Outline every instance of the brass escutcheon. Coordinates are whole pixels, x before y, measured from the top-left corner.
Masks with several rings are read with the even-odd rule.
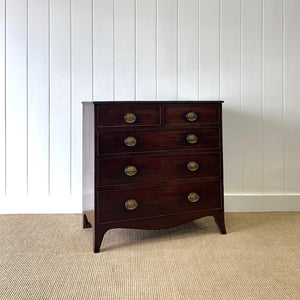
[[[192,122],[196,120],[197,120],[198,117],[196,113],[194,112],[187,112],[185,116],[188,121]]]
[[[134,199],[128,199],[125,203],[125,205],[124,203],[126,209],[129,210],[133,210],[137,208],[138,206],[138,204],[136,200]]]
[[[126,137],[124,141],[124,144],[129,147],[134,147],[137,143],[137,141],[135,137],[129,136],[130,137]]]
[[[198,140],[198,137],[194,134],[189,134],[186,138],[187,142],[190,144],[196,144]]]
[[[192,192],[188,194],[188,201],[192,202],[192,203],[196,202],[200,199],[199,195],[195,192]]]
[[[136,120],[136,115],[132,113],[126,113],[124,116],[124,121],[129,124],[131,124],[135,122]]]
[[[138,172],[136,167],[134,166],[127,166],[124,170],[125,174],[128,176],[133,176],[137,174],[137,172]]]
[[[194,161],[191,161],[187,163],[187,168],[188,170],[193,172],[198,170],[199,168],[199,167],[198,163]]]

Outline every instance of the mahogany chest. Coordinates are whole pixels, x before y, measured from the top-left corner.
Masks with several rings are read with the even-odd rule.
[[[137,101],[123,102],[83,102],[83,228],[93,227],[94,237],[94,252],[99,252],[103,236],[108,229],[117,228],[161,229],[179,225],[204,216],[213,216],[221,232],[226,233],[224,221],[223,188],[222,127],[222,101],[157,101],[153,102]]]

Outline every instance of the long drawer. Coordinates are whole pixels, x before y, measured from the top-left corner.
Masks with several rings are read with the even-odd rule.
[[[220,152],[212,152],[210,153],[195,153],[180,155],[167,155],[139,157],[113,158],[98,159],[98,183],[100,186],[104,186],[124,184],[131,184],[152,182],[166,180],[187,179],[191,178],[220,176]]]
[[[124,131],[102,132],[98,133],[98,139],[97,143],[98,149],[97,153],[100,154],[125,153],[131,153],[153,151],[169,150],[188,149],[197,149],[201,148],[206,149],[219,149],[220,145],[220,135],[219,128],[189,128],[185,129],[175,129],[143,130],[128,130]]]
[[[190,212],[202,210],[217,209],[221,208],[221,181],[206,181],[208,182],[184,183],[174,185],[159,186],[143,188],[125,189],[110,191],[105,191],[99,192],[99,223],[113,222],[123,220],[127,220],[155,216]]]

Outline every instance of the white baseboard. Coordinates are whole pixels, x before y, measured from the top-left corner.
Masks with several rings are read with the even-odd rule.
[[[271,194],[261,195],[252,195],[230,194],[225,194],[224,207],[225,205],[225,212],[265,212],[296,211],[300,211],[300,194],[284,195],[275,195]]]
[[[67,195],[65,196],[59,196],[29,197],[7,196],[0,199],[0,214],[63,214],[82,213],[82,202],[80,196],[71,196]]]
[[[0,198],[0,214],[48,214],[81,213],[82,209],[81,196],[73,196],[29,197],[8,196],[6,197]],[[286,195],[252,195],[230,194],[225,194],[225,212],[261,212],[300,211],[300,194]]]

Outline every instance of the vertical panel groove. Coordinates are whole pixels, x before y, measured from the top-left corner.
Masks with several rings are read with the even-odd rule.
[[[243,176],[244,178],[243,169],[244,152],[243,145],[242,141],[243,139],[243,122],[242,113],[243,109],[242,108],[243,104],[242,93],[242,88],[243,60],[242,45],[243,47],[243,34],[242,36],[243,28],[243,0],[241,0],[240,3],[240,109],[241,123],[240,121],[241,126],[240,131],[241,151],[241,162],[240,166],[241,168],[240,172],[241,176],[241,189],[242,193],[244,191],[244,187],[243,183],[244,181]]]
[[[262,0],[261,3],[261,120],[262,128],[261,126],[262,134],[262,146],[261,144],[262,150],[262,193],[263,195],[265,190],[264,185],[265,170],[264,165],[265,165],[264,160],[264,110],[264,0]]]
[[[51,47],[50,42],[51,42],[50,35],[50,27],[51,23],[50,16],[51,18],[50,11],[50,0],[48,0],[48,180],[47,184],[48,186],[48,190],[47,192],[49,197],[50,193],[50,165],[51,167],[50,160],[50,145],[51,139],[50,141],[51,127],[51,120],[50,115],[51,117],[51,110],[50,112],[51,106],[50,100],[51,98],[51,82],[50,78],[51,70],[51,58],[50,51]]]
[[[282,79],[282,117],[283,137],[282,149],[283,155],[283,193],[286,194],[286,173],[285,148],[285,141],[286,125],[285,104],[285,99],[286,101],[285,94],[285,44],[285,0],[282,0],[282,70],[283,74]]]
[[[94,101],[94,0],[91,0],[91,23],[92,39],[91,44],[92,42],[91,52],[92,50],[91,60],[92,58],[92,65],[91,63],[92,73],[91,71],[92,80],[91,84],[92,88],[91,92],[92,96],[92,100]]]
[[[177,94],[177,100],[179,100],[179,84],[178,86],[179,78],[178,80],[179,72],[179,0],[177,0],[177,31],[177,49],[176,53],[177,57],[176,64],[176,78]]]
[[[72,59],[72,0],[70,0],[70,13],[69,11],[70,17],[70,116],[70,121],[69,119],[70,125],[69,123],[70,129],[70,154],[69,158],[70,172],[69,181],[70,179],[69,186],[69,193],[72,194],[72,148],[73,141],[72,134],[73,133],[72,128],[72,119],[73,95],[73,86]]]
[[[200,48],[201,50],[200,43],[201,39],[200,38],[200,6],[201,8],[200,3],[201,0],[198,0],[198,99],[200,99]]]
[[[4,148],[5,154],[5,168],[4,181],[5,179],[4,187],[5,197],[7,194],[7,114],[6,116],[7,110],[7,102],[6,104],[7,98],[7,90],[6,73],[7,55],[6,56],[7,50],[7,45],[6,41],[7,31],[7,11],[6,6],[7,8],[6,1],[6,0],[5,1],[5,22],[4,41],[5,42],[4,49],[4,89],[5,87],[4,96],[4,104],[5,114],[4,112],[5,118],[5,129],[4,127],[5,133],[5,150]]]
[[[6,42],[7,26],[6,1],[6,0],[5,1],[5,37],[4,35],[5,41],[5,54],[4,52],[5,57],[4,68],[5,68],[4,73],[5,81],[4,85],[5,89],[4,97],[5,99],[5,175],[4,173],[5,179],[5,197],[7,193],[7,114],[6,116],[7,108],[7,102],[6,104],[7,96],[7,92],[6,85],[7,87],[6,78],[6,64],[7,60],[6,53]]]
[[[198,72],[197,91],[198,99],[200,99],[200,87],[199,83],[200,77],[200,4],[200,0],[197,1],[198,5],[197,13],[198,15],[198,24],[197,28],[198,30],[197,39],[198,37],[197,44],[198,48],[197,51],[198,55],[197,57],[198,61],[197,74]]]
[[[116,78],[115,73],[115,0],[113,0],[113,23],[112,21],[113,25],[113,101],[117,100],[115,98],[115,76]]]
[[[218,56],[219,64],[219,78],[218,76],[219,80],[218,93],[218,98],[220,101],[220,92],[221,86],[220,82],[221,78],[221,69],[220,71],[221,65],[221,0],[219,0],[219,58]]]
[[[158,99],[158,0],[156,0],[156,58],[155,56],[156,64],[155,68],[156,84],[156,102]]]
[[[137,100],[137,9],[137,5],[136,1],[138,0],[134,0],[134,99]]]
[[[28,195],[28,179],[29,171],[28,173],[29,165],[28,145],[29,132],[28,115],[28,79],[29,75],[28,60],[28,50],[29,30],[29,15],[28,6],[29,8],[28,1],[30,0],[27,0],[26,5],[27,5],[26,24],[27,28],[26,29],[26,195]]]

